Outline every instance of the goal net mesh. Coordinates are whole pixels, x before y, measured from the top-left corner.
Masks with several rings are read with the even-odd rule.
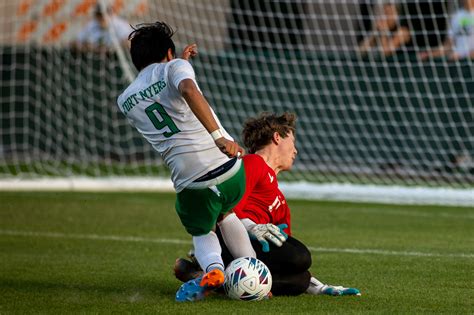
[[[283,180],[319,183],[338,183],[464,188],[471,188],[474,181],[473,97],[474,93],[473,60],[446,56],[420,59],[420,52],[440,46],[452,35],[451,19],[462,6],[462,2],[413,0],[399,1],[336,1],[324,0],[302,1],[141,0],[99,2],[107,8],[106,16],[119,15],[131,24],[164,20],[176,30],[175,40],[178,54],[187,43],[198,43],[199,55],[192,60],[200,87],[228,131],[238,140],[244,120],[263,111],[278,112],[289,111],[297,113],[297,142],[298,156],[292,172],[284,173]],[[80,177],[141,176],[168,177],[168,172],[159,156],[128,123],[116,107],[116,98],[136,74],[125,48],[119,42],[114,30],[109,28],[109,35],[116,39],[108,48],[87,50],[70,48],[78,33],[94,15],[95,1],[18,0],[0,2],[0,71],[1,75],[0,114],[0,177],[18,179],[44,177]],[[403,27],[408,28],[410,39],[391,54],[384,53],[379,38],[369,50],[360,50],[365,38],[372,36],[391,36]],[[396,26],[385,32],[377,28],[382,3],[394,4],[398,12]],[[474,40],[474,13],[470,20],[464,21],[463,30]]]

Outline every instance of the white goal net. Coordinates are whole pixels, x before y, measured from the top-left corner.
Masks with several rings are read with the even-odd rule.
[[[474,149],[473,124],[474,67],[474,8],[470,11],[464,1],[420,0],[387,1],[273,0],[162,0],[98,1],[102,17],[109,21],[107,31],[108,41],[77,46],[78,35],[98,11],[95,0],[9,0],[0,2],[0,172],[1,188],[13,187],[10,183],[41,179],[43,189],[59,178],[70,184],[77,179],[95,180],[112,179],[105,185],[123,188],[119,178],[127,177],[134,187],[142,178],[167,179],[169,174],[161,159],[124,119],[115,103],[116,98],[136,73],[120,37],[120,31],[110,26],[113,19],[119,16],[131,24],[164,20],[178,31],[174,37],[178,52],[188,43],[198,43],[199,55],[192,61],[201,88],[229,132],[238,140],[244,119],[264,111],[280,112],[291,111],[298,115],[297,136],[298,157],[293,170],[283,175],[282,182],[314,185],[295,189],[310,195],[318,195],[312,189],[326,187],[321,196],[344,195],[343,187],[356,187],[349,199],[372,189],[380,196],[382,187],[396,187],[402,194],[396,196],[402,203],[407,190],[419,195],[420,187],[436,189],[434,195],[442,199],[454,192],[453,203],[474,205]],[[435,52],[443,43],[445,48],[438,56]],[[467,53],[460,51],[460,45],[466,45]],[[426,195],[427,203],[434,196]]]

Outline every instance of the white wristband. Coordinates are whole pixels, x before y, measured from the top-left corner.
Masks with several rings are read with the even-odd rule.
[[[214,131],[210,133],[210,134],[214,140],[215,141],[220,138],[224,137],[223,133],[222,133],[221,129],[218,129]]]

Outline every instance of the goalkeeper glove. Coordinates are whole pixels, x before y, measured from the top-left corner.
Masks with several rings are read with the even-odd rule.
[[[253,226],[249,227],[248,232],[251,239],[257,239],[261,243],[263,252],[270,252],[270,247],[268,241],[272,242],[275,246],[281,247],[288,237],[288,236],[283,230],[288,227],[286,224],[281,224],[277,226],[273,224],[269,223],[267,224],[256,224]]]

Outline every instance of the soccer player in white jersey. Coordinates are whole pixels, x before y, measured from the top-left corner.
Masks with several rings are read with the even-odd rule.
[[[192,235],[196,258],[205,272],[203,276],[183,284],[176,294],[176,301],[193,301],[203,298],[208,291],[221,286],[224,282],[223,265],[219,241],[214,231],[217,222],[222,232],[227,246],[235,257],[256,256],[245,228],[231,209],[238,203],[245,191],[245,170],[239,156],[243,154],[243,150],[229,135],[224,129],[198,87],[193,68],[187,59],[197,54],[196,45],[186,46],[180,59],[175,57],[175,46],[171,38],[174,32],[164,21],[138,25],[129,36],[131,43],[130,51],[133,63],[140,73],[118,98],[117,102],[120,109],[129,121],[160,154],[171,171],[171,178],[177,193],[176,210],[181,221],[187,232]]]

